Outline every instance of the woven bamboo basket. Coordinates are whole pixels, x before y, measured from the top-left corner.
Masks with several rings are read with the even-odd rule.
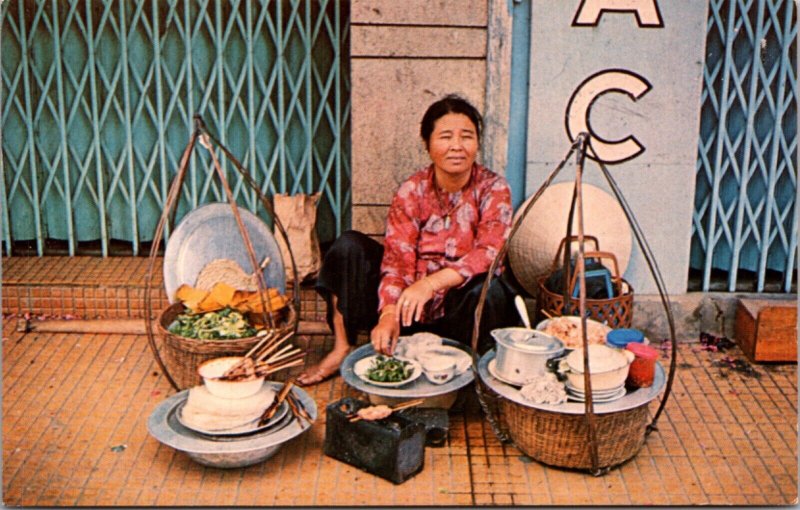
[[[508,238],[489,268],[476,309],[472,340],[474,370],[476,374],[476,389],[481,406],[495,433],[501,441],[513,443],[518,449],[538,462],[558,467],[586,470],[597,476],[634,457],[644,444],[647,434],[653,431],[668,398],[676,367],[676,345],[673,318],[662,279],[649,248],[622,195],[605,166],[600,163],[600,167],[625,211],[627,218],[645,257],[661,296],[670,330],[672,354],[663,397],[651,420],[648,402],[628,409],[596,414],[592,403],[586,331],[583,327],[584,361],[584,385],[590,398],[586,400],[583,414],[559,412],[522,404],[498,393],[485,382],[480,375],[479,364],[482,353],[478,352],[481,318],[488,289],[495,271],[506,258],[510,242],[528,212],[573,154],[577,158],[574,198],[572,208],[578,212],[578,282],[584,289],[586,284],[582,269],[585,263],[584,237],[581,201],[581,182],[588,135],[582,132],[578,137],[565,158],[545,181],[514,221]],[[588,303],[582,291],[576,307],[577,315],[588,318]],[[571,210],[565,239],[571,239],[572,210]],[[621,321],[631,313],[615,312]],[[632,288],[626,297],[632,305]],[[569,263],[570,255],[568,250],[564,260]],[[612,327],[621,327],[619,322]],[[609,320],[605,314],[602,320]]]
[[[522,452],[541,463],[557,467],[584,470],[593,470],[591,453],[587,445],[587,422],[585,414],[566,414],[525,406],[500,396],[478,378],[479,391],[484,405],[496,434],[501,440],[510,441]],[[634,457],[644,445],[649,419],[648,404],[627,410],[595,415],[598,467],[605,469],[619,465]]]
[[[622,279],[617,286],[616,296],[606,299],[585,299],[588,318],[606,323],[611,328],[630,328],[633,320],[633,305],[634,291],[632,287],[626,280]],[[538,280],[537,315],[537,321],[543,320],[548,316],[577,315],[579,306],[579,298],[570,297],[569,306],[565,307],[564,296],[546,288],[547,277],[543,277]]]
[[[612,328],[630,328],[633,320],[633,305],[634,291],[632,286],[621,276],[616,256],[610,252],[599,250],[599,240],[593,236],[586,236],[586,240],[592,240],[595,245],[595,250],[584,252],[584,258],[606,259],[610,262],[611,270],[611,281],[614,292],[614,297],[602,299],[593,299],[585,298],[586,314],[590,318],[606,324]],[[573,273],[569,283],[564,283],[566,294],[554,292],[547,287],[548,276],[542,277],[537,280],[538,295],[537,300],[537,322],[551,316],[579,315],[580,299],[574,296],[574,292],[577,281],[577,274]],[[552,265],[551,274],[556,273],[560,261],[566,262],[570,259],[568,255],[562,260],[562,254],[568,245],[568,239],[564,237],[561,241]],[[575,236],[571,236],[569,240],[576,240]],[[569,300],[564,300],[567,295]]]
[[[171,333],[168,328],[178,314],[182,313],[187,309],[180,303],[175,303],[168,307],[159,314],[156,323],[157,330],[163,341],[164,362],[175,383],[182,389],[188,388],[199,384],[203,381],[197,372],[197,367],[204,361],[218,357],[242,355],[249,351],[262,337],[253,336],[237,339],[220,339],[208,340],[188,338]],[[287,306],[273,316],[274,329],[280,337],[292,331],[297,321],[297,313],[290,302]]]
[[[145,280],[145,318],[148,341],[155,359],[169,383],[178,391],[198,384],[201,380],[195,370],[201,362],[211,358],[247,353],[261,337],[252,337],[230,340],[202,340],[186,338],[172,334],[168,330],[176,315],[184,310],[183,304],[175,303],[159,313],[153,325],[151,289],[155,265],[165,226],[180,195],[180,190],[188,168],[190,157],[197,143],[205,146],[211,156],[214,168],[224,190],[237,224],[250,260],[257,289],[263,293],[267,289],[247,231],[242,222],[234,196],[215,153],[215,148],[219,149],[233,165],[245,184],[253,191],[273,221],[277,233],[282,237],[287,249],[294,279],[297,283],[297,268],[286,232],[270,203],[248,171],[231,152],[208,132],[201,118],[195,114],[195,128],[183,153],[176,176],[172,183],[159,221],[156,227],[150,252],[148,269]],[[283,336],[297,331],[300,306],[300,290],[295,286],[292,299],[283,311],[270,311],[250,318],[252,323],[259,322]]]

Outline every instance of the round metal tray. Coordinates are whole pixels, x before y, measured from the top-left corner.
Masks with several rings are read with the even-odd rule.
[[[366,344],[356,349],[347,356],[340,367],[340,372],[345,382],[354,388],[368,394],[384,397],[408,399],[433,397],[443,395],[457,390],[471,383],[474,378],[473,371],[469,369],[455,377],[447,383],[440,385],[430,383],[424,375],[409,384],[395,388],[377,386],[366,382],[355,374],[353,368],[356,362],[365,357],[374,355],[375,351],[371,344]],[[443,344],[459,348],[471,356],[471,351],[469,347],[456,341],[448,339],[443,339]]]
[[[560,404],[534,404],[521,397],[519,389],[503,382],[492,376],[488,369],[488,363],[495,358],[495,352],[493,348],[481,357],[478,364],[478,373],[481,380],[495,392],[503,397],[521,405],[547,411],[568,414],[585,414],[585,404],[581,402],[567,402]],[[627,392],[625,396],[611,402],[595,404],[593,408],[595,414],[611,413],[633,409],[648,403],[658,397],[666,382],[665,372],[661,364],[657,362],[654,382],[652,386]]]
[[[164,258],[164,281],[166,293],[170,303],[174,303],[174,293],[182,284],[195,285],[198,276],[206,265],[216,259],[230,259],[238,263],[247,274],[252,273],[252,267],[240,232],[230,205],[226,203],[212,203],[197,208],[186,215],[170,236],[166,246]],[[285,271],[280,249],[269,227],[255,215],[247,210],[239,207],[239,213],[251,240],[257,263],[261,263],[265,257],[270,257],[270,262],[263,271],[266,285],[279,289],[281,293],[285,293]]]
[[[196,432],[181,425],[176,415],[178,408],[188,397],[188,390],[183,390],[160,403],[152,412],[147,423],[148,432],[158,441],[177,450],[187,453],[194,460],[209,467],[232,468],[248,466],[266,460],[275,454],[283,444],[305,432],[312,424],[296,418],[289,412],[283,421],[265,431],[243,436],[211,437]],[[292,392],[303,405],[313,421],[317,419],[317,409],[315,401],[301,388],[293,387]],[[282,387],[282,383],[269,382],[277,392]]]

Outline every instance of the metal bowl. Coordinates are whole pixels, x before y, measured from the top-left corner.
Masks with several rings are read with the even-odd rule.
[[[182,451],[195,461],[206,466],[221,468],[238,468],[260,463],[275,455],[283,444],[300,435],[311,427],[311,423],[295,418],[291,412],[277,425],[262,432],[249,435],[222,437],[206,436],[183,426],[177,418],[178,406],[188,398],[188,390],[184,390],[168,398],[158,405],[150,415],[147,425],[149,433],[157,440],[177,450]],[[316,402],[301,388],[295,387],[291,391],[303,405],[314,422],[317,416]],[[283,384],[277,382],[269,382],[277,392]]]

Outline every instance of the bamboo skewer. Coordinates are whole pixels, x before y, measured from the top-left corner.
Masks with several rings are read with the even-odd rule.
[[[223,374],[222,378],[230,377],[237,371],[242,368],[245,363],[245,360],[250,357],[253,353],[257,351],[274,336],[275,331],[273,330],[266,335],[249,351],[244,355],[242,359],[231,367]]]
[[[304,352],[298,348],[293,348],[293,349],[282,353],[282,354],[274,356],[275,357],[270,358],[270,364],[298,354]],[[287,347],[293,347],[292,345]]]
[[[293,336],[294,332],[291,332],[278,339],[273,342],[268,343],[263,349],[259,355],[255,357],[255,361],[260,361],[266,358],[266,356],[276,349],[278,346]]]
[[[418,399],[402,403],[390,408],[391,412],[393,413],[397,411],[412,407],[419,405],[424,402],[424,399]],[[363,418],[357,414],[355,414],[348,419],[352,423],[357,422],[362,420]]]
[[[290,332],[277,339],[275,335],[276,331],[272,330],[243,356],[241,360],[228,369],[219,379],[232,379],[253,374],[260,375],[272,373],[278,370],[299,364],[293,362],[301,360],[305,353],[300,349],[290,344],[273,353],[278,347],[293,336],[295,332]],[[246,359],[252,360],[255,370],[246,368]]]
[[[279,362],[272,360],[269,363],[263,362],[256,364],[253,370],[249,372],[246,368],[241,368],[224,377],[229,380],[251,375],[261,376],[270,374],[282,369],[299,365],[304,362],[305,353],[297,348],[297,352],[292,354],[291,356],[287,356]]]
[[[273,402],[265,410],[259,420],[259,425],[263,425],[269,421],[274,415],[291,390],[294,383],[291,381],[286,381]]]

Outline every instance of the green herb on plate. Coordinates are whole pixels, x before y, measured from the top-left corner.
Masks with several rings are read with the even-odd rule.
[[[382,355],[378,355],[373,359],[372,366],[366,370],[366,375],[369,380],[377,382],[392,383],[405,381],[411,377],[413,371],[413,367],[409,362],[392,357],[387,357]]]

